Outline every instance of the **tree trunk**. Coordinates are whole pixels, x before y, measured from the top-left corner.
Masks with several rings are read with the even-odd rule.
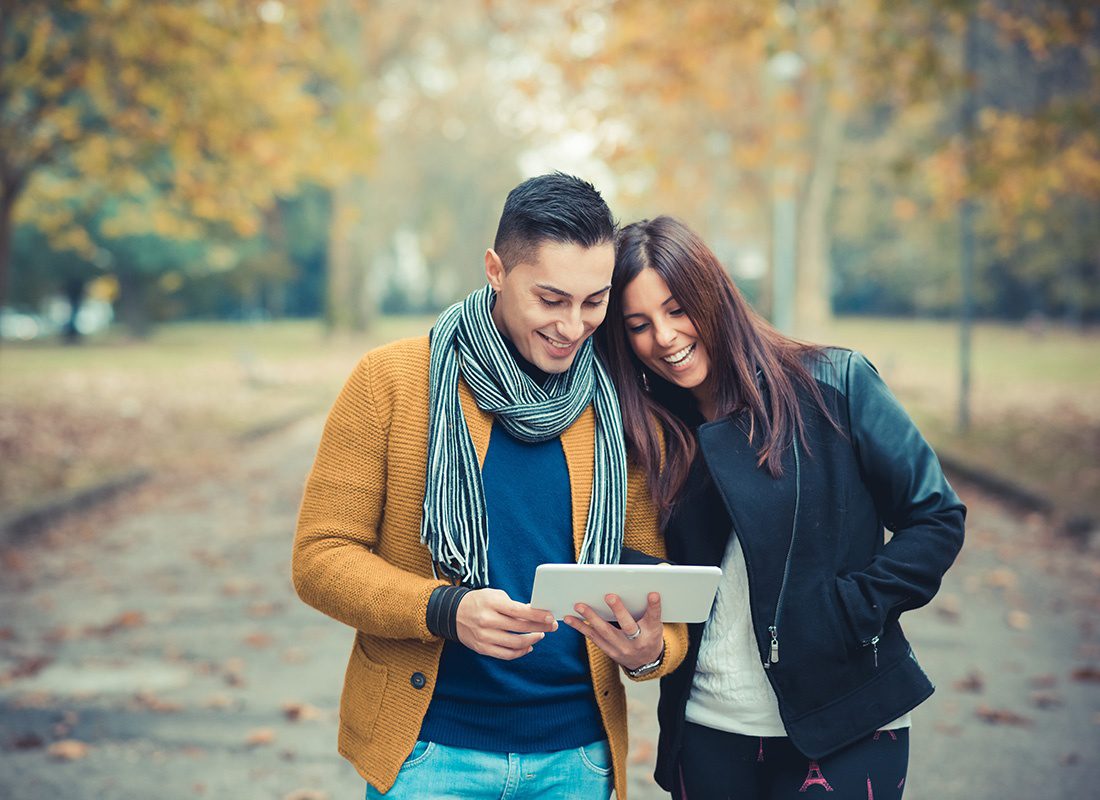
[[[800,227],[795,305],[795,323],[799,335],[805,338],[815,339],[825,334],[832,317],[830,280],[831,240],[829,213],[835,191],[839,159],[845,124],[845,115],[825,98],[822,102],[822,111],[818,122],[812,170],[806,188],[799,221]]]
[[[331,194],[329,237],[327,250],[325,310],[324,317],[326,327],[329,332],[344,330],[348,327],[348,311],[347,302],[351,287],[351,245],[350,236],[353,219],[353,207],[351,201],[351,185],[346,182],[334,187]]]
[[[77,325],[77,318],[84,299],[87,282],[87,278],[74,276],[67,279],[64,283],[64,290],[65,296],[70,305],[70,313],[69,318],[62,331],[62,338],[65,343],[70,345],[80,343],[82,335]]]
[[[117,276],[119,282],[118,315],[134,338],[141,339],[147,338],[152,330],[148,307],[148,291],[149,281],[147,277],[139,273],[127,271],[120,271]]]
[[[0,309],[6,306],[8,297],[13,225],[13,217],[16,201],[21,187],[18,182],[12,182],[4,181],[0,188]]]
[[[361,217],[362,181],[354,180],[335,187],[332,192],[331,220],[329,233],[325,322],[329,332],[364,331],[372,320],[373,302],[370,289],[370,272],[371,256],[362,245],[364,237],[358,233]]]

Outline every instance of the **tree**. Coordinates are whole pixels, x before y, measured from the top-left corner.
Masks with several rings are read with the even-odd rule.
[[[71,250],[84,258],[117,240],[196,242],[217,227],[243,239],[257,235],[277,197],[292,195],[302,180],[330,181],[361,168],[365,155],[353,122],[337,108],[324,105],[313,90],[319,78],[344,69],[339,55],[328,52],[319,22],[325,7],[319,2],[257,4],[246,0],[212,3],[75,0],[65,2],[0,0],[0,306],[6,299],[12,225],[17,216],[44,231],[55,250]],[[95,217],[100,241],[81,222]],[[104,198],[110,198],[110,217],[104,215]]]

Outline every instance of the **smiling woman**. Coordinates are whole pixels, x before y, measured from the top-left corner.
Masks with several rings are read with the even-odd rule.
[[[707,350],[690,318],[672,295],[665,280],[653,269],[644,269],[624,288],[622,301],[623,317],[634,352],[642,363],[672,384],[695,392],[701,404],[710,405],[714,391],[706,383],[709,373],[709,362]]]
[[[707,622],[689,631],[694,643],[681,669],[661,682],[657,781],[679,798],[792,798],[813,785],[824,786],[838,798],[900,798],[907,772],[909,712],[933,692],[898,623],[901,613],[929,602],[962,543],[965,509],[947,482],[934,454],[869,362],[857,352],[796,342],[777,331],[750,308],[707,245],[682,223],[667,216],[628,225],[619,236],[607,322],[599,337],[619,396],[628,451],[647,474],[652,493],[662,509],[667,554],[680,565],[722,565],[722,578]],[[883,519],[894,534],[885,542]]]

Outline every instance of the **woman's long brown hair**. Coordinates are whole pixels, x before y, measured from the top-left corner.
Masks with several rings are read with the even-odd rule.
[[[782,475],[782,454],[797,436],[807,448],[803,417],[796,391],[799,386],[809,394],[830,420],[822,395],[805,362],[822,353],[822,348],[785,337],[754,311],[701,238],[680,221],[667,215],[626,225],[619,234],[607,317],[597,341],[619,393],[627,445],[633,459],[645,470],[650,491],[665,520],[672,509],[691,469],[697,446],[691,429],[672,411],[654,397],[676,392],[652,371],[646,377],[654,391],[643,389],[643,367],[631,348],[624,320],[622,300],[625,287],[643,270],[652,269],[665,281],[672,295],[694,325],[709,357],[709,380],[713,383],[718,418],[742,410],[749,412],[749,442],[758,442],[758,464],[775,477]],[[654,420],[664,431],[664,448]]]

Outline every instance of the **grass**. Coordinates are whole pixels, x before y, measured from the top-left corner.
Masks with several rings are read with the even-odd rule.
[[[327,408],[360,355],[376,343],[425,332],[432,322],[425,318],[381,318],[370,335],[326,339],[316,321],[294,321],[260,324],[198,323],[163,326],[149,341],[131,342],[114,333],[71,348],[51,343],[5,344],[0,355],[0,506],[7,512],[53,491],[78,488],[138,466],[156,469],[200,468],[240,446],[240,436],[290,416]],[[847,318],[837,320],[821,340],[866,352],[938,451],[1006,477],[1052,500],[1065,513],[1100,516],[1100,337],[1052,328],[1039,335],[1021,327],[983,324],[973,334],[972,425],[966,435],[957,432],[958,378],[958,333],[949,322]]]
[[[828,335],[829,342],[861,350],[873,361],[938,452],[1005,478],[1050,500],[1063,515],[1085,515],[1100,520],[1100,335],[1055,328],[1038,331],[1018,326],[983,324],[976,326],[972,341],[970,427],[964,434],[959,427],[959,338],[957,326],[942,322],[846,318],[835,322]]]
[[[0,354],[0,509],[7,512],[34,504],[50,493],[82,488],[135,468],[184,471],[211,466],[240,443],[242,435],[288,418],[325,409],[331,403],[361,354],[375,344],[426,331],[430,320],[410,318],[382,319],[370,335],[326,338],[317,322],[291,321],[272,324],[181,324],[162,327],[149,341],[133,342],[112,334],[70,347],[41,342],[4,346]]]

